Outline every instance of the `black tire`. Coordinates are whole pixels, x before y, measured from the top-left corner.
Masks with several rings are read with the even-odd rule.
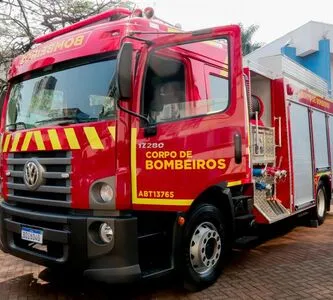
[[[213,284],[217,279],[221,273],[225,255],[226,233],[224,220],[222,215],[218,208],[210,204],[203,203],[194,208],[187,219],[184,230],[183,249],[183,259],[182,263],[184,286],[186,290],[193,292],[201,290]],[[201,274],[196,271],[195,266],[199,269],[199,267],[192,263],[194,258],[193,251],[193,240],[198,234],[193,234],[199,230],[199,232],[205,232],[200,241],[205,239],[207,237],[207,243],[205,244],[202,242],[197,244],[203,246],[197,246],[199,251],[195,253],[199,253],[198,257],[204,256],[206,255],[211,257],[205,261],[205,257],[199,261],[203,264],[208,262],[209,259],[213,265],[210,270]],[[200,249],[202,249],[205,248],[205,254],[201,254]],[[212,232],[212,237],[208,237],[210,232]],[[211,246],[211,240],[213,240],[213,246]],[[214,247],[214,251],[210,249]],[[213,227],[210,227],[212,223]],[[209,256],[208,251],[210,251]]]
[[[316,198],[316,206],[313,212],[314,219],[317,220],[319,225],[323,224],[325,220],[327,209],[327,194],[323,181],[319,181],[317,189]]]

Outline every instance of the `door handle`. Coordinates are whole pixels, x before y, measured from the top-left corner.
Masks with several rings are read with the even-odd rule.
[[[241,135],[239,133],[235,133],[234,136],[234,140],[235,156],[235,160],[236,164],[240,164],[242,161],[242,146]]]
[[[282,147],[282,134],[281,121],[281,117],[274,117],[274,121],[278,120],[278,138],[279,136],[278,145],[277,143],[276,147]]]

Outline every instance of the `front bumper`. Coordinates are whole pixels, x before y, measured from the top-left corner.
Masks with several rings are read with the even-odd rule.
[[[142,275],[138,261],[137,236],[137,220],[133,217],[124,217],[120,218],[110,217],[81,216],[38,212],[27,209],[18,208],[1,201],[0,206],[0,247],[5,252],[29,261],[52,268],[68,268],[80,270],[89,279],[110,283],[128,282],[138,280]],[[106,222],[112,227],[114,234],[113,241],[109,244],[101,244],[94,240],[94,229],[99,222]],[[22,226],[43,230],[43,245],[27,242],[21,239],[21,230]]]

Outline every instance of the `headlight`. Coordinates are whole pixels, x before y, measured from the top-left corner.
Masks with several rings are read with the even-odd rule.
[[[114,194],[113,190],[111,186],[107,184],[102,184],[100,190],[100,196],[104,203],[108,203],[112,201]]]
[[[115,176],[111,176],[113,177],[109,177],[101,178],[93,182],[89,189],[89,203],[90,209],[97,210],[116,210],[116,200],[117,196],[116,191],[116,181]]]
[[[113,231],[111,227],[106,223],[102,223],[100,226],[99,230],[99,234],[102,241],[106,243],[110,243],[112,241],[113,237]]]

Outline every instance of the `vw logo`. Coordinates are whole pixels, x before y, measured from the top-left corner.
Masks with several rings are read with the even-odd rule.
[[[44,170],[40,164],[37,160],[31,159],[26,162],[23,170],[24,174],[23,177],[25,185],[31,190],[34,190],[38,188],[43,182],[43,174]]]

